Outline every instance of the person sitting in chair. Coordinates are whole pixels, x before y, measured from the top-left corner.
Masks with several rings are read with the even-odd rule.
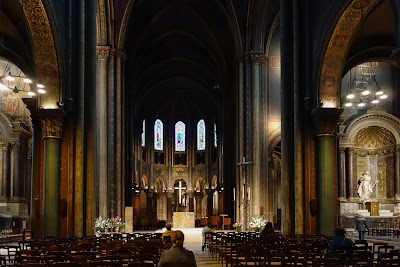
[[[161,239],[162,237],[163,247],[166,248],[170,248],[172,245],[172,235],[173,231],[170,229],[172,229],[172,225],[170,223],[166,224],[166,226],[167,231],[163,232]]]
[[[161,255],[160,261],[159,262],[158,267],[177,266],[184,266],[197,267],[194,255],[192,251],[188,250],[183,247],[184,240],[184,236],[183,231],[177,230],[173,232],[172,237],[173,246],[169,249],[164,251]]]

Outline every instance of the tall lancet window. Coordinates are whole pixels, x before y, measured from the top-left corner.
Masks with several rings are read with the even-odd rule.
[[[198,122],[197,127],[197,150],[202,151],[200,150],[205,150],[206,146],[205,126],[205,123],[203,119],[202,119]]]
[[[157,119],[155,122],[154,131],[154,149],[160,151],[164,150],[163,149],[163,124],[161,120]]]
[[[217,133],[216,124],[214,124],[214,146],[216,149],[217,145]]]
[[[145,147],[145,120],[143,120],[142,128],[142,132],[141,139],[142,147]]]
[[[175,125],[175,151],[178,152],[185,152],[185,125],[182,121],[178,121]]]

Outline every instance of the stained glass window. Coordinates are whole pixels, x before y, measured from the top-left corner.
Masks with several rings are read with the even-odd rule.
[[[206,143],[205,138],[206,140],[205,133],[205,123],[203,119],[202,119],[198,122],[197,127],[197,150],[205,150],[206,146]]]
[[[145,120],[143,120],[142,129],[141,142],[142,140],[142,147],[145,147]]]
[[[182,121],[178,121],[175,125],[175,151],[180,152],[184,152],[185,150],[185,125]]]
[[[161,120],[157,119],[155,122],[154,131],[154,149],[160,151],[164,150],[163,149],[163,124]]]
[[[217,133],[216,124],[214,124],[214,147],[217,147]]]

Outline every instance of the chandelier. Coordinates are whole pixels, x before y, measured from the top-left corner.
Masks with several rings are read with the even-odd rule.
[[[349,80],[344,103],[344,107],[351,107],[361,109],[366,109],[371,107],[376,106],[387,98],[387,96],[381,89],[376,79],[374,70],[373,66],[377,62],[368,62],[359,65],[350,70],[349,76]]]
[[[38,94],[43,94],[47,92],[44,89],[45,86],[39,81],[26,77],[22,71],[18,67],[11,63],[0,59],[0,91],[5,91],[10,90],[14,93],[18,93],[23,92],[30,96],[34,96]]]

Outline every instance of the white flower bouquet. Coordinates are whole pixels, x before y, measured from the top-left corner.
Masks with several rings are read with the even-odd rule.
[[[267,222],[267,221],[262,218],[263,217],[257,218],[252,217],[252,221],[249,224],[250,227],[256,231],[258,231],[262,230],[265,226]]]

